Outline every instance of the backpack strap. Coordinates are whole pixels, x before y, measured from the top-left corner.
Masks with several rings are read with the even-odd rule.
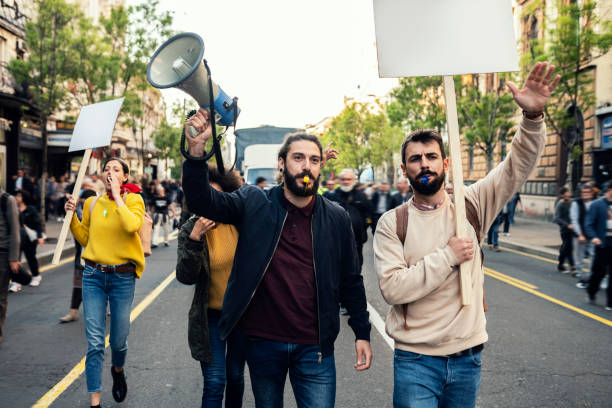
[[[407,202],[395,208],[396,222],[396,231],[397,235],[401,242],[403,247],[407,233],[408,215],[409,213],[408,202]],[[407,304],[403,304],[402,306],[404,325],[405,330],[409,330],[409,327],[406,322],[407,316]]]
[[[90,218],[91,220],[91,214],[94,207],[99,197],[99,196],[96,195],[92,201],[89,207],[89,212]]]

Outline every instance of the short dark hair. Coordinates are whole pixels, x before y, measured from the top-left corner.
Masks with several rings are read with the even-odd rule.
[[[120,163],[122,167],[124,174],[128,175],[129,177],[129,167],[126,161],[122,159],[119,157],[112,157],[105,161],[104,166],[103,164],[102,169],[104,169],[108,163],[112,161],[116,161]]]
[[[82,191],[79,197],[80,199],[84,199],[85,200],[90,197],[97,196],[96,191],[88,189]]]
[[[239,175],[238,176],[235,172],[226,170],[223,176],[219,171],[216,165],[212,164],[208,164],[209,177],[209,181],[219,184],[223,192],[232,192],[238,189],[242,186],[242,182]]]
[[[304,132],[296,132],[294,133],[290,133],[286,135],[282,145],[278,153],[278,158],[282,158],[286,162],[286,157],[292,143],[300,140],[304,140],[312,142],[316,144],[320,151],[321,159],[323,158],[323,150],[322,145],[320,141],[317,136],[311,135]]]
[[[401,147],[401,156],[402,162],[406,167],[406,159],[405,155],[406,149],[408,144],[412,142],[418,142],[422,143],[427,144],[431,142],[437,142],[440,148],[442,158],[445,159],[446,158],[446,154],[442,138],[438,132],[432,129],[419,129],[408,134],[404,140]]]
[[[255,181],[255,184],[259,184],[260,183],[265,182],[268,180],[265,177],[261,176],[259,177],[257,177]]]
[[[561,196],[568,192],[570,190],[566,187],[561,187],[559,190],[559,195]]]
[[[33,203],[32,196],[27,190],[23,190],[23,189],[19,191],[18,190],[17,194],[20,194],[22,198],[22,202],[27,206],[28,205],[32,205]]]

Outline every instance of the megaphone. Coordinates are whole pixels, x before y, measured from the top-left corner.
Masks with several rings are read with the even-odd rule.
[[[181,33],[170,38],[159,47],[151,58],[147,70],[147,78],[150,84],[156,88],[162,89],[174,87],[181,89],[193,97],[202,108],[211,108],[215,113],[215,122],[220,125],[227,126],[233,125],[240,112],[235,99],[230,98],[210,77],[210,73],[203,59],[204,51],[204,44],[202,38],[194,33]]]

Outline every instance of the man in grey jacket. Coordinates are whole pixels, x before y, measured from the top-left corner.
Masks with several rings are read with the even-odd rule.
[[[8,301],[9,274],[10,270],[17,272],[19,265],[20,232],[16,202],[14,197],[5,192],[0,187],[0,286],[0,342],[2,342],[3,336],[2,328],[5,320]]]

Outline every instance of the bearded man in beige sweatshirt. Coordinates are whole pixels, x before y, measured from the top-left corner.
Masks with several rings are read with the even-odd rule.
[[[395,209],[388,211],[380,218],[374,239],[375,266],[383,296],[391,307],[386,319],[386,331],[395,341],[394,364],[394,407],[423,407],[466,408],[475,406],[481,377],[481,351],[488,338],[484,310],[484,277],[478,239],[484,235],[503,207],[520,188],[535,167],[545,142],[544,108],[560,77],[553,77],[554,66],[537,62],[520,91],[513,83],[507,83],[515,101],[524,113],[507,158],[485,177],[465,189],[466,205],[478,221],[467,223],[469,238],[460,239],[455,236],[454,204],[443,186],[449,163],[440,135],[432,130],[418,130],[407,136],[401,148],[402,170],[414,189],[414,196],[406,204],[408,211],[406,234],[403,243],[398,234]],[[461,302],[458,266],[471,259],[472,303],[464,307]]]

